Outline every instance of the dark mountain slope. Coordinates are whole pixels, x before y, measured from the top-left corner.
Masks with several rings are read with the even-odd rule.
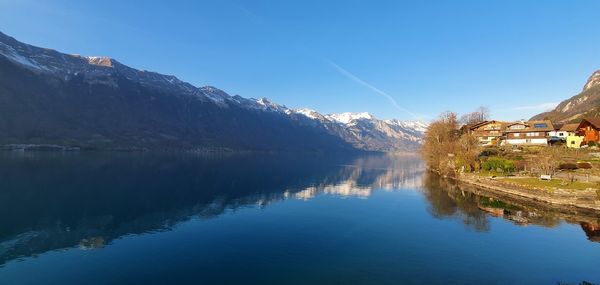
[[[324,128],[304,126],[283,114],[250,108],[231,101],[217,102],[209,97],[219,93],[213,89],[196,88],[173,77],[132,69],[110,59],[84,58],[24,45],[5,35],[0,35],[1,44],[0,51],[0,144],[55,144],[93,148],[109,148],[188,149],[221,148],[245,150],[300,150],[313,151],[354,149],[347,143],[330,134]]]
[[[0,149],[5,145],[50,144],[101,149],[208,149],[316,151],[364,150],[373,151],[411,151],[419,147],[425,123],[393,120],[379,120],[366,113],[349,113],[322,115],[310,109],[290,109],[272,102],[265,98],[257,99],[232,96],[219,89],[208,86],[198,88],[173,76],[131,68],[109,57],[87,57],[65,54],[49,49],[30,46],[0,32]]]
[[[289,118],[278,113],[246,109],[232,104],[222,107],[209,100],[203,100],[193,96],[183,95],[177,90],[155,88],[130,80],[118,72],[95,76],[92,82],[86,73],[80,73],[64,80],[50,73],[37,73],[0,56],[0,144],[16,144],[33,143],[56,144],[94,148],[147,148],[154,149],[177,148],[195,149],[202,148],[225,148],[251,150],[346,150],[351,148],[348,144],[319,128],[301,126]]]

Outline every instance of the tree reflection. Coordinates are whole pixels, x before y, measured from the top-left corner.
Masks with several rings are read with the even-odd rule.
[[[478,197],[471,193],[463,191],[449,180],[441,177],[430,172],[426,172],[423,178],[422,188],[429,203],[428,211],[436,218],[447,218],[458,219],[462,221],[464,225],[477,231],[485,232],[489,230],[489,222],[486,214],[479,209],[477,201]]]
[[[600,242],[600,218],[596,223],[592,222],[582,222],[580,223],[581,227],[584,231],[589,240],[595,242]]]
[[[429,211],[433,217],[444,219],[456,219],[461,221],[464,225],[477,231],[488,231],[490,227],[489,216],[504,218],[517,225],[524,226],[531,224],[547,227],[556,227],[563,221],[580,224],[590,241],[600,242],[600,229],[598,215],[585,215],[581,213],[564,212],[546,205],[534,204],[529,201],[495,197],[494,193],[487,193],[483,190],[468,186],[458,184],[452,180],[445,179],[435,173],[427,172],[423,177],[422,190],[429,203]]]

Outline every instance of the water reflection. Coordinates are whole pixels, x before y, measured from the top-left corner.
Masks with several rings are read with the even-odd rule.
[[[83,249],[101,248],[115,239],[124,235],[167,230],[176,224],[194,217],[208,218],[220,215],[227,210],[254,205],[264,206],[283,199],[309,199],[321,193],[341,196],[368,197],[375,188],[390,190],[408,187],[413,188],[419,186],[424,164],[415,156],[374,155],[357,157],[273,155],[215,155],[211,156],[127,154],[22,154],[3,153],[0,162],[0,265],[12,259],[33,256],[51,250],[72,247]]]
[[[341,197],[367,198],[375,191],[390,191],[406,189],[421,191],[427,201],[429,214],[438,219],[455,219],[478,232],[490,231],[492,217],[501,217],[521,226],[533,224],[554,228],[562,221],[579,224],[591,241],[600,241],[599,217],[559,213],[521,203],[509,202],[480,194],[472,189],[459,187],[451,182],[425,171],[421,160],[414,156],[374,155],[347,157],[296,155],[160,155],[138,154],[26,154],[0,153],[0,266],[12,260],[38,255],[51,250],[70,248],[89,250],[103,248],[114,240],[126,235],[169,230],[175,225],[195,217],[209,218],[218,216],[231,209],[257,206],[264,207],[285,199],[309,200],[318,195],[333,195]]]
[[[460,186],[450,180],[444,179],[438,175],[427,172],[423,177],[423,185],[422,189],[429,203],[429,212],[435,217],[461,220],[469,228],[484,232],[490,230],[490,217],[501,217],[519,226],[536,225],[552,228],[558,226],[563,221],[574,224],[579,224],[590,241],[600,242],[600,216],[596,213],[576,213],[559,211],[540,204],[535,205],[530,202],[512,199],[495,197],[490,193],[486,193],[482,190],[466,186]]]
[[[429,203],[428,211],[436,218],[448,218],[459,219],[467,226],[479,231],[485,231],[489,230],[489,223],[487,215],[477,207],[477,197],[461,190],[447,180],[439,176],[432,173],[427,173],[423,177],[423,191]]]

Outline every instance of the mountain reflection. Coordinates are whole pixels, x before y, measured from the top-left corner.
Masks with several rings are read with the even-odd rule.
[[[419,186],[424,168],[421,160],[413,156],[372,155],[356,157],[349,156],[245,155],[187,155],[103,154],[3,153],[0,160],[0,265],[14,259],[37,255],[51,250],[73,247],[84,249],[101,248],[115,239],[125,235],[167,230],[176,224],[194,217],[215,217],[230,209],[255,205],[263,206],[285,199],[310,199],[321,193],[341,196],[368,197],[374,189],[392,190],[402,188],[414,188]]]
[[[521,203],[507,202],[477,194],[472,189],[462,188],[436,175],[426,172],[422,161],[417,156],[375,155],[345,156],[311,155],[155,155],[136,153],[75,153],[71,154],[47,153],[0,153],[0,266],[12,260],[33,256],[56,249],[77,248],[84,250],[101,248],[122,236],[169,230],[175,225],[195,217],[209,218],[218,216],[230,209],[255,206],[264,207],[285,199],[309,200],[319,195],[333,195],[341,197],[368,198],[375,190],[388,191],[405,189],[421,190],[427,202],[429,214],[438,219],[455,219],[477,231],[489,231],[491,216],[501,217],[521,226],[531,224],[554,228],[562,221],[578,224],[591,241],[600,241],[599,218],[559,213]]]

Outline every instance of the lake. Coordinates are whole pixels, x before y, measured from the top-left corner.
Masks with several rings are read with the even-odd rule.
[[[426,171],[422,162],[417,156],[376,154],[347,156],[260,154],[197,154],[0,152],[0,284],[546,284],[590,282],[600,283],[600,217],[570,215],[473,193]]]

